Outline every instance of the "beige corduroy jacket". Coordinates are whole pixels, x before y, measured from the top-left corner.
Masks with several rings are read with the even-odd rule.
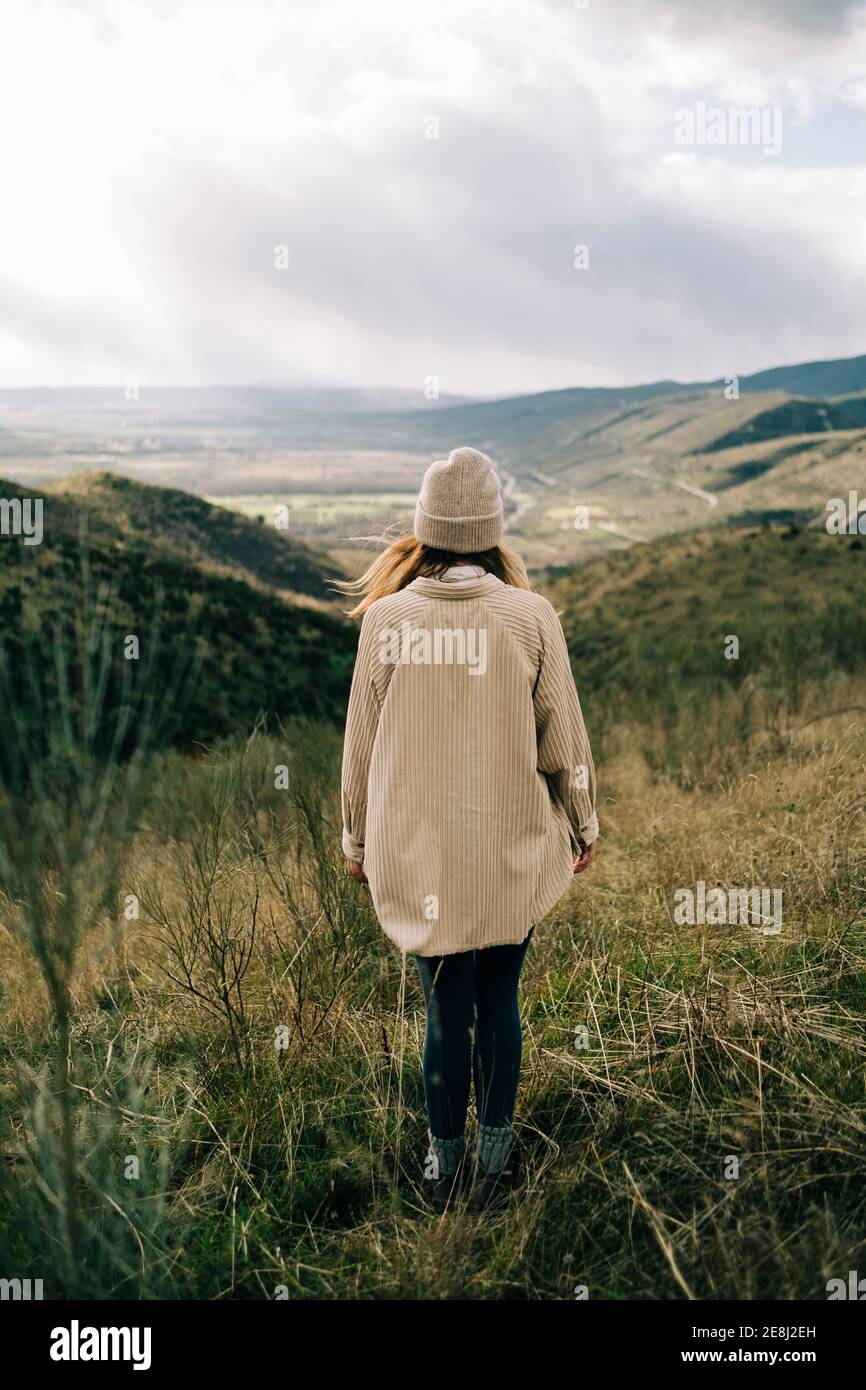
[[[560,621],[544,596],[507,585],[490,574],[457,585],[425,577],[372,604],[364,614],[349,702],[342,771],[343,853],[364,865],[380,926],[401,951],[433,956],[522,941],[570,886],[574,856],[597,837],[594,766]]]

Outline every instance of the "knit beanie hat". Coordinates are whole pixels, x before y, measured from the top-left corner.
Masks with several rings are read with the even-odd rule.
[[[503,508],[499,479],[489,458],[479,451],[466,445],[451,450],[447,461],[436,461],[428,469],[423,480],[415,514],[414,533],[418,540],[430,547],[462,554],[483,552],[499,544],[503,533]]]

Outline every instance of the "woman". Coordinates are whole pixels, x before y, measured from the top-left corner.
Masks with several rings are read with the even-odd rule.
[[[482,1204],[502,1189],[509,1174],[513,1117],[522,1047],[518,1000],[518,978],[533,929],[565,892],[572,876],[591,865],[597,834],[594,767],[560,622],[549,602],[531,588],[522,560],[502,544],[503,510],[499,480],[487,455],[463,446],[427,469],[417,506],[413,534],[391,543],[349,590],[364,596],[351,615],[363,617],[347,716],[342,775],[343,850],[351,877],[368,885],[382,929],[402,952],[414,955],[428,1010],[423,1062],[430,1149],[424,1171],[438,1206],[446,1201],[464,1167],[465,1127],[471,1079],[474,1083],[478,1125],[473,1167]]]

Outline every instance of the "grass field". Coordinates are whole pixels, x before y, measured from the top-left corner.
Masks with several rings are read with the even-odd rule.
[[[420,1062],[424,1015],[418,982],[378,929],[366,891],[346,879],[337,839],[340,726],[290,721],[283,734],[233,738],[194,758],[170,750],[116,769],[105,807],[93,767],[75,760],[45,788],[45,767],[31,769],[32,801],[3,796],[2,997],[4,1153],[0,1215],[3,1267],[45,1281],[45,1295],[190,1298],[571,1299],[584,1286],[592,1299],[826,1299],[826,1283],[863,1263],[866,1139],[866,979],[863,647],[826,634],[830,615],[853,626],[862,601],[862,553],[828,539],[769,534],[750,537],[767,613],[752,634],[775,632],[738,680],[707,669],[706,632],[747,630],[751,590],[731,552],[659,550],[657,591],[623,558],[556,581],[600,772],[599,858],[536,932],[523,977],[524,1066],[516,1119],[521,1178],[507,1211],[479,1217],[459,1205],[439,1217],[426,1210],[419,1186],[426,1138]],[[770,935],[753,925],[679,925],[674,895],[701,882],[730,889],[763,886],[783,892],[782,931]],[[790,566],[810,596],[804,619],[790,597]],[[812,634],[809,670],[795,634]],[[686,617],[695,594],[703,617]]]

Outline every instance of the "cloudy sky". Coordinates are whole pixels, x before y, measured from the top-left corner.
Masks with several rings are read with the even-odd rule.
[[[492,395],[559,387],[714,377],[793,361],[866,352],[866,7],[843,0],[587,0],[329,0],[2,0],[0,7],[0,385],[248,383],[395,386]],[[698,113],[762,110],[765,136],[750,142],[709,144]]]

